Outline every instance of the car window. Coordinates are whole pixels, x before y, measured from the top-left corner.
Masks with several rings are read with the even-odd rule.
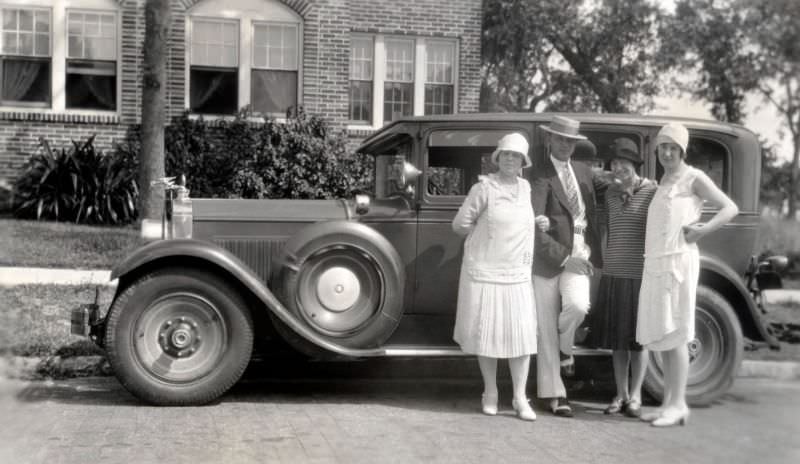
[[[466,195],[471,187],[478,179],[479,175],[490,173],[496,170],[490,159],[493,152],[500,138],[513,131],[509,130],[468,130],[447,130],[435,131],[430,134],[428,141],[428,154],[425,172],[427,194],[433,196],[457,196]]]
[[[686,163],[705,172],[718,187],[725,192],[729,194],[728,175],[728,152],[725,146],[719,142],[711,139],[699,137],[691,137],[688,145]],[[660,180],[663,175],[663,169],[660,164],[656,162],[656,177]]]
[[[402,192],[404,188],[402,177],[403,165],[405,161],[409,161],[412,153],[412,144],[410,139],[404,138],[396,144],[392,145],[381,150],[375,157],[376,182],[375,189],[376,198],[384,198],[392,196]]]

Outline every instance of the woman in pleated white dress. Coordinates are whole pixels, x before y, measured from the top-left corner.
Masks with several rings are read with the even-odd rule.
[[[682,124],[670,123],[662,128],[656,138],[657,157],[665,172],[648,210],[646,230],[644,271],[639,297],[636,341],[649,350],[662,352],[664,363],[664,398],[660,408],[640,417],[656,426],[684,425],[690,413],[685,398],[689,367],[688,342],[694,338],[696,292],[700,268],[699,254],[696,242],[704,236],[722,227],[738,214],[738,209],[734,202],[724,194],[704,172],[685,163],[689,138],[688,130]],[[707,223],[699,223],[704,202],[720,209]]]
[[[502,138],[492,156],[492,160],[499,168],[497,173],[484,176],[473,186],[451,225],[455,232],[466,237],[460,278],[454,338],[464,352],[477,355],[484,383],[482,405],[484,414],[493,415],[497,413],[498,395],[496,375],[498,357],[508,359],[514,389],[512,406],[522,420],[535,420],[536,416],[528,402],[526,391],[530,357],[537,349],[537,323],[531,274],[532,266],[535,220],[530,198],[530,184],[518,175],[521,168],[530,166],[527,141],[521,134],[513,133]]]

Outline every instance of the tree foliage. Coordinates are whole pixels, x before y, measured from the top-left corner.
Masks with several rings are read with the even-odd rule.
[[[596,111],[615,112],[638,111],[649,108],[661,87],[661,77],[656,71],[659,58],[656,53],[659,10],[649,0],[602,0],[596,1],[574,0],[543,0],[534,2],[522,0],[487,0],[485,9],[483,44],[482,109],[528,111],[542,110],[565,111]]]
[[[749,32],[744,29],[745,15],[734,4],[736,0],[678,0],[674,16],[667,17],[662,24],[659,32],[662,38],[661,54],[664,59],[662,66],[676,70],[675,81],[676,87],[691,94],[696,98],[710,103],[713,116],[722,121],[740,123],[744,118],[744,104],[746,95],[756,87],[756,71],[753,65],[755,50],[748,48]],[[686,76],[697,76],[686,82]]]
[[[793,146],[792,164],[786,166],[786,176],[769,177],[769,186],[776,182],[786,182],[777,191],[786,192],[788,197],[788,214],[793,217],[797,209],[796,196],[787,194],[798,190],[798,163],[800,156],[800,25],[800,3],[795,0],[678,0],[675,16],[662,27],[661,33],[664,38],[664,56],[674,58],[674,64],[667,60],[666,65],[675,65],[682,75],[698,75],[697,79],[683,84],[695,97],[712,103],[712,112],[718,119],[740,123],[744,118],[744,101],[748,94],[757,93],[782,116],[781,124],[789,133]]]

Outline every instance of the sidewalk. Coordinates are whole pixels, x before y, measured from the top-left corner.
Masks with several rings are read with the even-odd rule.
[[[108,270],[86,270],[64,269],[38,268],[6,267],[0,267],[0,286],[8,286],[34,284],[75,285],[85,284],[104,285],[115,285],[117,282],[110,282],[110,276],[111,272]]]

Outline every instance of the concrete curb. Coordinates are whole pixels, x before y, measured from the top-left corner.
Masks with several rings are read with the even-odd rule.
[[[113,372],[105,356],[94,355],[92,356],[80,356],[64,358],[56,356],[42,358],[13,356],[4,358],[0,357],[0,378],[4,378],[24,380],[40,380],[50,378],[59,379],[94,376],[111,376]],[[773,361],[743,360],[737,378],[767,378],[777,380],[800,380],[800,362],[788,361]]]
[[[770,304],[795,303],[800,304],[800,290],[788,289],[777,289],[773,290],[763,290],[763,299],[765,303]]]
[[[774,361],[744,360],[739,371],[738,377],[761,378],[768,378],[776,380],[796,380],[800,379],[800,362],[788,361]]]

